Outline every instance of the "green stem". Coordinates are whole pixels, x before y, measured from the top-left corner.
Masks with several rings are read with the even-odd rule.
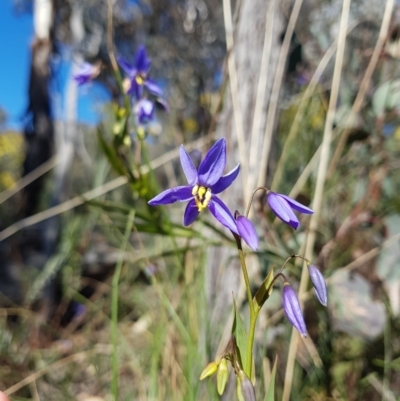
[[[251,379],[252,373],[252,369],[253,347],[254,341],[255,329],[258,313],[255,311],[249,278],[247,268],[241,243],[241,238],[234,234],[237,245],[239,257],[240,262],[245,283],[249,306],[250,312],[250,324],[248,337],[247,350],[247,363],[244,367],[245,372],[247,376]]]
[[[128,244],[129,237],[132,230],[135,213],[135,211],[131,209],[125,229],[124,237],[122,247],[121,245],[118,261],[113,276],[112,283],[111,306],[111,332],[112,354],[112,377],[111,390],[113,401],[117,401],[118,395],[118,328],[117,330],[118,322],[118,289],[120,276],[126,248]]]

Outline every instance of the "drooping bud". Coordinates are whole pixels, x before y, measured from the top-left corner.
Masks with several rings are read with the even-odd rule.
[[[300,305],[296,294],[293,288],[286,282],[283,288],[283,308],[287,317],[289,321],[299,332],[303,337],[307,337],[307,332],[306,327]]]
[[[211,362],[205,367],[200,376],[200,380],[202,380],[212,375],[216,372],[218,368],[218,364],[214,361],[212,362]]]
[[[217,376],[217,390],[219,395],[222,395],[225,389],[229,374],[227,359],[223,358],[220,363],[218,367]]]
[[[247,244],[250,248],[257,252],[258,249],[258,244],[259,246],[258,237],[256,231],[251,221],[244,216],[240,215],[236,217],[236,221],[239,234]]]
[[[245,371],[240,371],[238,376],[237,379],[237,394],[239,401],[256,401],[254,387],[250,380],[244,372]]]
[[[314,288],[314,290],[319,301],[323,306],[327,306],[327,289],[324,277],[320,271],[315,265],[312,264],[308,266],[308,267],[310,278]]]

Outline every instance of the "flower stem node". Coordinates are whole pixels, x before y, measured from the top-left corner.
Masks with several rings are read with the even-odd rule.
[[[245,371],[240,371],[237,378],[237,394],[239,401],[256,401],[254,387],[251,381],[244,372]]]
[[[304,319],[298,299],[296,294],[293,288],[286,281],[283,288],[283,308],[289,322],[294,326],[303,337],[307,337],[307,331]]]
[[[319,301],[323,306],[327,306],[327,289],[324,277],[323,276],[319,269],[313,264],[309,264],[308,267],[310,278],[314,288],[315,293]]]

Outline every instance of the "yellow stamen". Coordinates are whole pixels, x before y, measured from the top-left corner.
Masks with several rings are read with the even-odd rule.
[[[136,81],[138,85],[143,85],[144,81],[142,77],[139,75],[136,76]]]
[[[200,212],[206,208],[211,200],[212,194],[210,189],[205,187],[196,185],[197,186],[193,187],[192,193],[195,198],[195,202],[199,212]]]
[[[200,188],[199,186],[198,192],[198,196],[199,200],[202,200],[207,190],[207,189],[201,186]]]

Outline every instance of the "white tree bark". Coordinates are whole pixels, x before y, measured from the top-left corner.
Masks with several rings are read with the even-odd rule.
[[[221,196],[232,211],[237,210],[244,214],[245,185],[251,178],[256,184],[259,171],[260,163],[255,160],[250,160],[252,128],[254,127],[253,141],[256,151],[256,158],[259,157],[267,118],[267,110],[281,45],[281,36],[285,28],[279,0],[255,0],[253,1],[243,1],[234,28],[233,48],[234,64],[234,72],[231,67],[228,72],[236,74],[232,83],[232,78],[224,100],[224,107],[217,129],[216,138],[225,137],[227,141],[227,158],[228,162],[227,171],[240,162],[243,169],[234,184]],[[236,249],[210,248],[206,276],[206,285],[207,295],[212,313],[212,326],[218,327],[218,323],[226,321],[232,308],[232,292],[235,297],[244,298],[244,286]],[[242,133],[245,150],[240,151],[238,137]],[[220,339],[219,332],[213,340],[215,349]],[[252,270],[255,264],[251,262],[248,267]],[[234,116],[237,112],[241,113],[240,119]],[[243,123],[243,127],[237,127],[238,121]],[[234,81],[238,84],[236,88],[231,86]]]

